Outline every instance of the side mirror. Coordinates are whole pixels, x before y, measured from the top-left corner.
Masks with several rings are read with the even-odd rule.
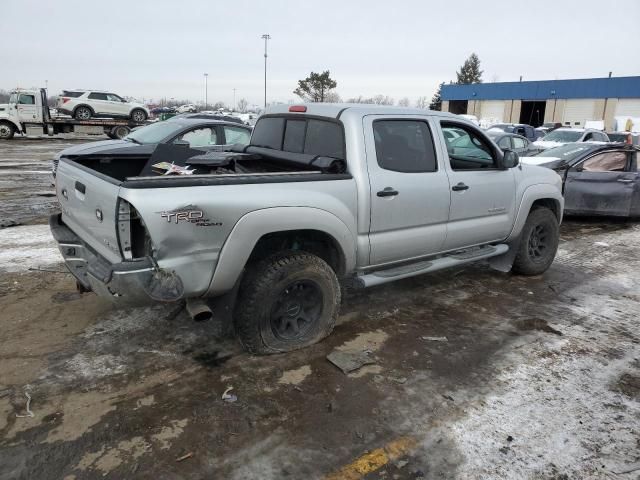
[[[186,147],[190,147],[190,143],[187,141],[180,139],[173,141],[173,145],[177,146]]]
[[[515,151],[507,149],[504,151],[503,160],[503,167],[506,168],[511,168],[516,167],[519,163],[519,159],[518,155]]]

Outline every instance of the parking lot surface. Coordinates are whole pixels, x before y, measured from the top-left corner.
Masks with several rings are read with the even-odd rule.
[[[497,272],[481,265],[414,278],[367,290],[347,291],[339,322],[332,336],[316,346],[289,354],[260,357],[249,356],[218,321],[194,323],[179,304],[120,310],[92,294],[77,294],[71,276],[66,273],[46,227],[46,216],[56,208],[48,173],[50,156],[75,140],[17,139],[0,145],[0,215],[21,224],[0,231],[0,479],[48,479],[131,478],[328,479],[496,478],[500,479],[637,478],[640,471],[640,256],[640,223],[593,219],[567,219],[562,227],[561,245],[555,262],[544,276],[526,278]],[[368,364],[346,375],[325,358],[335,350],[362,353]]]

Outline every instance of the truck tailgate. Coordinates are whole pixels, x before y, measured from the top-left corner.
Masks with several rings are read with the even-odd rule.
[[[62,160],[59,165],[56,178],[56,190],[58,199],[61,205],[63,222],[83,240],[101,255],[111,262],[115,263],[122,261],[117,235],[117,205],[120,186],[107,180],[101,175],[67,160]]]

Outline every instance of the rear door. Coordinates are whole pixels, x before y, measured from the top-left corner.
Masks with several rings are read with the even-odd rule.
[[[439,161],[434,145],[433,124],[424,117],[371,115],[364,118],[365,143],[370,187],[371,218],[370,223],[370,265],[376,265],[410,259],[440,252],[446,237],[447,222],[449,214],[449,183],[446,172]]]
[[[608,215],[617,216],[628,216],[631,212],[634,195],[640,185],[638,175],[637,168],[633,168],[631,152],[619,151],[613,151],[601,152],[591,156],[573,167],[567,172],[564,189],[565,203],[565,210],[569,213]]]
[[[100,114],[107,115],[111,114],[109,106],[109,102],[107,100],[107,94],[98,92],[91,92],[88,96],[89,104],[93,109],[96,114]]]
[[[114,180],[100,174],[81,167],[76,164],[63,159],[58,166],[56,177],[56,186],[57,196],[60,202],[63,222],[100,254],[111,262],[117,262],[122,261],[118,244],[116,226],[116,209],[118,200],[119,186]]]
[[[513,169],[501,169],[501,155],[479,130],[469,125],[448,120],[440,122],[439,136],[443,152],[448,158],[445,163],[451,186],[450,196],[451,203],[445,250],[449,250],[498,241],[505,239],[511,231],[515,217],[515,181]],[[451,141],[446,134],[449,130],[464,131],[463,135]]]

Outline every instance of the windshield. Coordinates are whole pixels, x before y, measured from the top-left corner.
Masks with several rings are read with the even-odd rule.
[[[134,131],[125,137],[125,140],[127,140],[143,144],[157,144],[167,137],[178,133],[183,129],[183,125],[177,122],[159,122],[141,128]]]
[[[583,134],[583,131],[560,130],[556,130],[549,133],[544,137],[544,141],[569,142],[574,142],[579,140]]]
[[[551,157],[560,159],[563,162],[571,162],[581,156],[586,152],[593,149],[592,145],[577,143],[579,144],[569,144],[549,149],[537,154],[536,157]]]

